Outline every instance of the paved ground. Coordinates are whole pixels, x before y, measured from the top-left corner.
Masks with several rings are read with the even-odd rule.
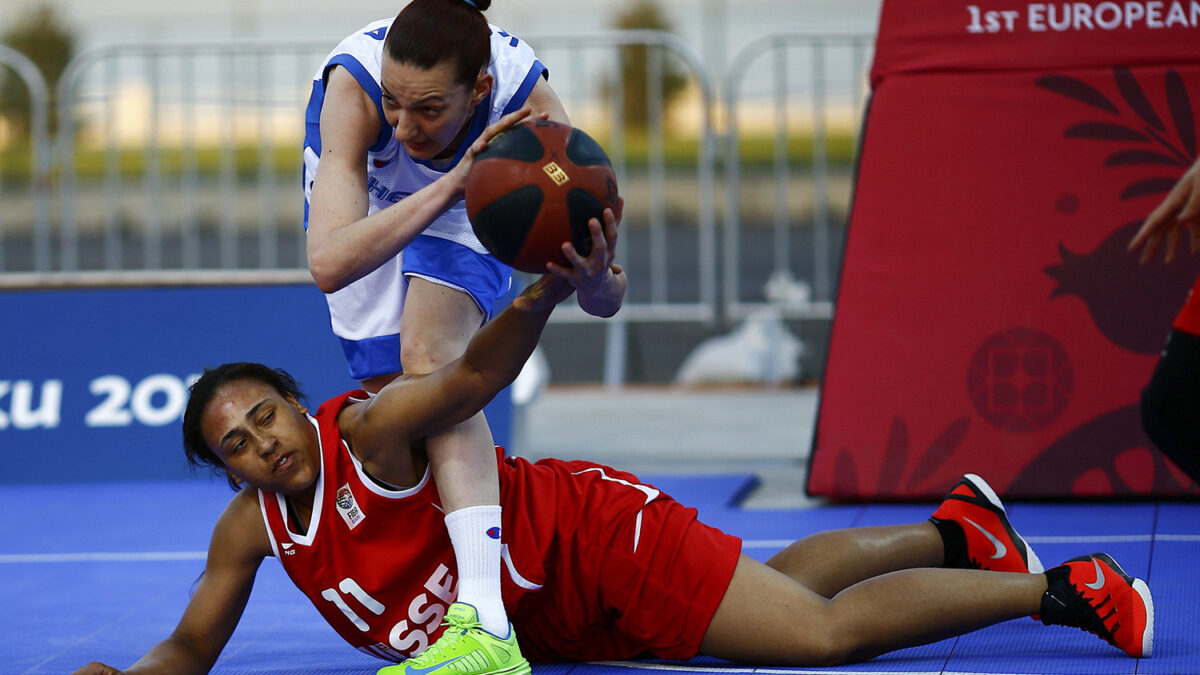
[[[638,473],[756,473],[762,483],[745,502],[746,508],[792,508],[822,503],[804,495],[804,480],[819,395],[815,388],[746,388],[689,390],[677,387],[628,387],[614,392],[600,387],[551,386],[517,415],[514,443],[520,455],[534,459],[547,456],[598,461]]]

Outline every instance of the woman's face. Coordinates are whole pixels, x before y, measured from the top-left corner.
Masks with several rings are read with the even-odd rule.
[[[293,398],[283,396],[269,385],[253,378],[227,382],[219,388],[206,406],[201,418],[201,428],[206,443],[232,473],[254,487],[284,494],[296,494],[312,488],[319,473],[318,439],[315,428],[307,417],[305,409]]]
[[[385,118],[394,129],[394,135],[404,146],[407,153],[415,159],[424,160],[454,156],[462,140],[460,133],[471,118],[476,105],[486,97],[491,88],[491,75],[483,72],[472,87],[465,85],[454,79],[455,62],[448,58],[429,69],[422,69],[411,64],[397,61],[385,55],[381,72],[382,105]]]

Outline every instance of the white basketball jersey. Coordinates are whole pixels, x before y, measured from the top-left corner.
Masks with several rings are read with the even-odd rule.
[[[527,43],[491,24],[491,60],[487,69],[494,81],[489,97],[480,103],[476,111],[486,110],[487,115],[477,114],[459,153],[448,166],[440,170],[432,167],[429,162],[412,159],[395,138],[393,128],[384,120],[381,100],[380,79],[384,40],[392,19],[372,22],[342,41],[326,59],[315,74],[306,120],[307,124],[304,154],[305,173],[304,186],[307,205],[320,156],[320,109],[324,96],[324,78],[333,66],[342,66],[352,73],[374,102],[381,121],[381,133],[374,146],[369,149],[367,161],[368,190],[370,197],[369,213],[388,207],[439,178],[457,163],[462,154],[487,126],[523,105],[537,80],[546,70]],[[473,233],[466,214],[465,202],[461,200],[430,225],[425,234],[451,240],[464,245],[479,253],[488,253]]]
[[[370,214],[392,205],[436,180],[458,163],[462,154],[487,126],[524,105],[532,88],[546,71],[528,44],[490,24],[491,34],[489,73],[494,77],[491,94],[479,104],[467,136],[452,163],[440,170],[409,156],[383,116],[380,82],[385,37],[392,19],[374,21],[343,40],[325,59],[313,77],[313,86],[306,112],[303,178],[305,198],[304,226],[307,230],[312,187],[321,154],[320,116],[325,94],[325,78],[332,67],[341,66],[351,73],[373,101],[381,123],[380,135],[368,152],[366,171]],[[353,378],[399,371],[398,341],[406,282],[402,274],[402,253],[339,291],[327,295],[333,331],[340,338]],[[461,200],[436,219],[422,235],[442,238],[462,245],[485,256],[487,251],[474,235],[466,213],[465,202]],[[454,274],[434,275],[444,285],[469,291],[470,282],[453,279]]]

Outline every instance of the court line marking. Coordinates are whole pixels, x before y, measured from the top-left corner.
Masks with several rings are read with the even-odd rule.
[[[907,671],[855,670],[834,670],[826,668],[816,670],[799,668],[751,667],[689,666],[685,664],[664,664],[621,661],[602,661],[598,662],[588,662],[587,665],[609,666],[630,669],[638,669],[679,672],[696,672],[732,674],[737,673],[745,673],[757,675],[769,674],[788,675],[1019,675],[1014,673],[982,673],[943,670]]]
[[[1023,536],[1028,543],[1045,544],[1104,543],[1128,543],[1160,541],[1200,542],[1200,534],[1161,534],[1157,535],[1141,534],[1132,534],[1128,535],[1089,535],[1067,536]],[[743,548],[784,548],[795,540],[743,540]]]
[[[0,564],[11,563],[119,562],[140,562],[206,560],[207,551],[181,551],[177,552],[90,552],[56,553],[0,554]],[[1119,543],[1131,543],[1155,541],[1164,542],[1200,542],[1200,535],[1186,534],[1134,534],[1126,535],[1033,536],[1024,537],[1029,543],[1042,544]],[[794,540],[748,540],[743,540],[743,549],[781,549],[791,544]]]
[[[0,563],[44,563],[67,562],[131,562],[154,561],[205,560],[208,552],[202,551],[185,551],[183,552],[90,552],[68,553],[24,554],[0,554]]]
[[[1200,535],[1190,534],[1160,534],[1158,535],[1091,535],[1069,536],[1028,536],[1023,538],[1029,543],[1049,543],[1126,542],[1161,541],[1172,541],[1193,542],[1200,541]]]

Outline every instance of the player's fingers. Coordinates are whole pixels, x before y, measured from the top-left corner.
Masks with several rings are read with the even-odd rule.
[[[592,267],[590,264],[590,257],[586,257],[581,255],[571,242],[564,242],[561,249],[571,266],[568,271],[569,274],[573,280],[582,281],[582,277],[588,276],[593,273]],[[594,247],[592,253],[596,253]]]
[[[1177,227],[1169,231],[1166,236],[1166,248],[1164,260],[1167,264],[1173,262],[1176,256],[1176,253],[1180,231]]]
[[[508,130],[527,117],[532,113],[532,108],[528,104],[519,109],[503,116],[496,122],[484,129],[480,136],[472,146],[473,151],[480,152],[486,148],[489,142],[501,133]]]
[[[524,119],[532,114],[532,106],[527,104],[516,110],[501,117],[494,126],[502,126],[506,128],[511,126]]]
[[[1154,235],[1160,235],[1163,230],[1175,227],[1178,223],[1179,210],[1185,206],[1186,190],[1187,185],[1180,183],[1175,186],[1164,200],[1152,211],[1131,241],[1128,248],[1131,250],[1143,246],[1145,241]]]
[[[605,240],[598,221],[594,217],[587,222],[591,244],[588,256],[582,256],[570,241],[564,242],[562,246],[563,253],[577,270],[582,270],[586,273],[591,273],[594,268],[606,263],[602,258],[607,250]]]
[[[592,249],[591,253],[593,257],[604,257],[600,261],[601,265],[606,267],[611,260],[615,236],[615,228],[609,228],[607,224],[603,225],[599,220],[592,218],[588,223],[592,244]]]
[[[1150,238],[1160,231],[1165,213],[1164,206],[1167,204],[1164,202],[1150,214],[1139,229],[1131,239],[1127,247],[1131,251],[1144,246]]]
[[[1188,196],[1187,201],[1177,215],[1177,221],[1183,223],[1193,223],[1200,222],[1200,185],[1196,185],[1196,189],[1192,190]]]
[[[574,282],[574,274],[572,270],[564,267],[552,262],[546,262],[546,268],[547,272],[559,278],[569,281]]]
[[[559,276],[568,279],[577,286],[589,284],[589,279],[605,274],[611,261],[599,221],[594,218],[588,221],[589,232],[592,240],[591,250],[587,256],[581,255],[571,242],[564,242],[561,249],[571,266],[569,269],[547,262],[547,269]]]
[[[1161,235],[1157,234],[1153,234],[1145,240],[1142,246],[1142,252],[1139,261],[1142,265],[1148,263],[1156,254],[1160,244]]]
[[[603,233],[608,249],[610,256],[615,255],[615,251],[618,235],[618,220],[612,208],[606,208],[603,213],[604,222]]]

